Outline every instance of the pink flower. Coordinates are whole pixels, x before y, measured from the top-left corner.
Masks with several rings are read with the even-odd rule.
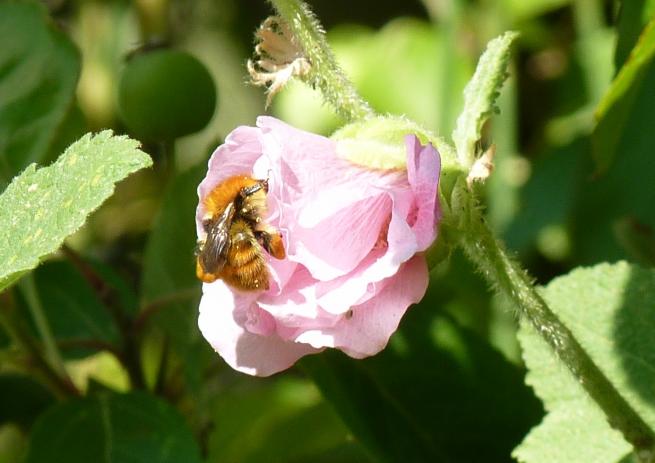
[[[283,260],[269,258],[270,288],[266,291],[237,291],[220,280],[204,284],[199,317],[199,329],[216,351],[235,369],[252,375],[267,376],[290,367],[302,356],[319,352],[327,347],[338,348],[355,359],[374,355],[384,348],[409,306],[421,300],[427,288],[429,271],[423,253],[436,238],[436,225],[440,215],[437,194],[440,165],[439,155],[432,145],[422,146],[414,135],[406,136],[407,170],[373,170],[357,166],[337,156],[336,141],[296,129],[270,117],[259,117],[256,127],[238,127],[210,157],[208,175],[197,188],[201,200],[196,216],[198,236],[204,238],[202,199],[217,185],[229,177],[240,174],[269,180],[267,222],[282,233],[287,255]]]

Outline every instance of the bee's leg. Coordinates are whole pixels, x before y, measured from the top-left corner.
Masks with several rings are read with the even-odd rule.
[[[240,190],[239,194],[241,198],[245,198],[252,195],[263,189],[266,194],[268,191],[268,180],[261,180],[251,186],[243,188]]]
[[[250,186],[241,189],[235,201],[235,206],[240,216],[256,224],[262,221],[261,216],[265,214],[266,206],[266,193],[268,190],[268,180],[261,180]]]
[[[277,259],[284,259],[286,255],[282,235],[272,227],[266,227],[263,229],[258,229],[254,231],[256,239],[268,253]]]

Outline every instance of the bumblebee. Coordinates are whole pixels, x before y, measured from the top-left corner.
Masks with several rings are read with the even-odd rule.
[[[285,259],[285,250],[281,234],[263,220],[267,213],[266,198],[268,190],[268,181],[255,179],[244,175],[237,175],[229,178],[215,187],[203,201],[206,212],[202,222],[207,238],[198,242],[197,253],[196,273],[199,279],[208,283],[221,279],[236,289],[249,291],[256,290],[265,290],[269,288],[269,278],[264,251],[277,259]]]

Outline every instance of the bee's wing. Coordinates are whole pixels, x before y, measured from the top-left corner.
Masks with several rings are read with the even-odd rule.
[[[234,203],[230,203],[215,221],[210,226],[208,230],[206,239],[199,257],[201,265],[206,272],[214,274],[218,273],[225,265],[230,243],[229,231],[234,214]]]

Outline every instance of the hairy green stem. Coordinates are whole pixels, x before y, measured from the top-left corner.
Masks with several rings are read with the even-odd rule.
[[[295,38],[302,47],[306,57],[310,63],[312,69],[305,78],[310,85],[320,90],[327,102],[333,106],[337,113],[347,121],[352,121],[372,117],[374,113],[366,101],[362,99],[337,63],[332,51],[327,42],[324,31],[317,19],[305,3],[299,0],[270,0],[275,9],[288,25]]]
[[[462,240],[464,250],[470,259],[477,264],[484,276],[494,289],[514,303],[521,317],[529,322],[551,347],[576,378],[580,384],[604,412],[611,426],[620,431],[627,440],[642,454],[655,455],[655,434],[637,413],[625,400],[587,354],[570,331],[551,310],[535,289],[527,273],[511,258],[493,235],[478,209],[474,209],[471,214],[471,220],[469,230]]]

